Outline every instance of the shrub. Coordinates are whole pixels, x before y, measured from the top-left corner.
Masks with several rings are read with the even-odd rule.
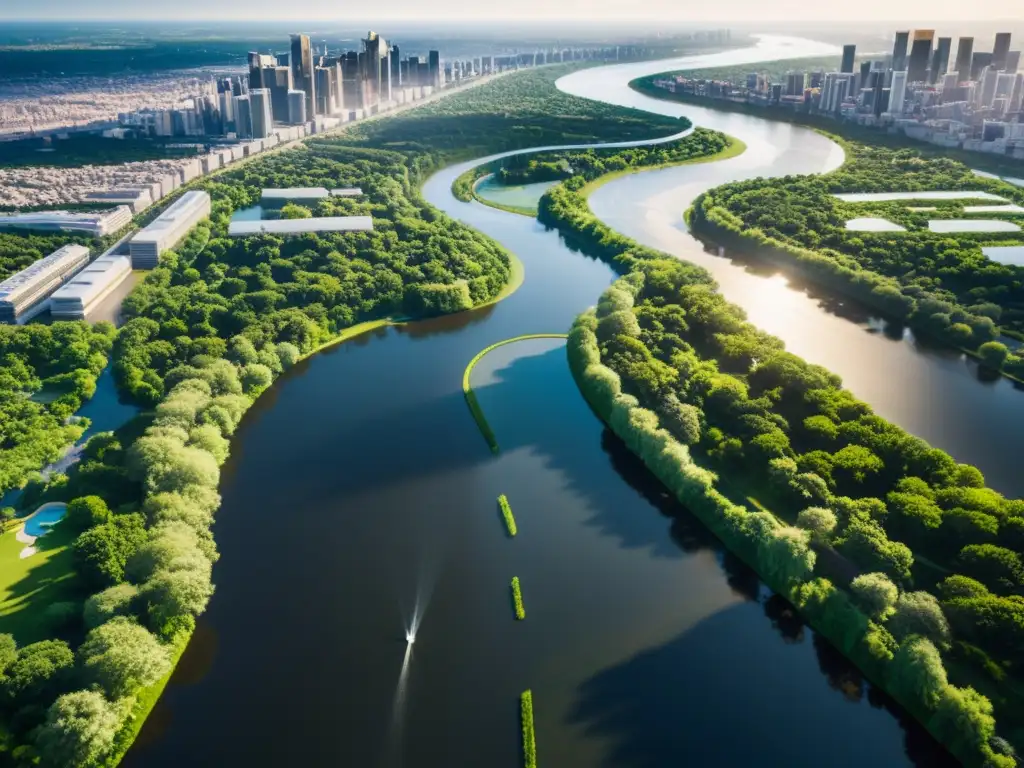
[[[929,593],[920,591],[901,594],[897,600],[894,612],[888,622],[889,629],[900,642],[911,636],[921,636],[940,647],[948,646],[950,638],[950,628],[937,599]]]
[[[171,664],[169,652],[148,630],[127,617],[118,616],[90,631],[78,652],[85,677],[102,687],[113,700],[132,694],[137,688],[153,684],[170,670]]]
[[[117,616],[129,616],[132,612],[133,602],[138,594],[138,587],[128,583],[121,583],[108,588],[90,597],[85,603],[83,610],[83,620],[87,629],[93,629],[107,622]]]
[[[886,575],[881,573],[869,573],[856,577],[851,584],[851,591],[858,606],[872,619],[881,621],[887,619],[894,612],[898,597],[898,589]]]
[[[106,522],[110,519],[110,511],[103,499],[94,495],[74,499],[68,505],[65,519],[68,525],[76,530],[81,531]]]
[[[121,719],[116,706],[108,702],[98,691],[82,691],[62,695],[49,708],[45,722],[38,730],[35,740],[42,766],[49,768],[76,768],[98,765],[100,761],[110,750],[121,724]]]

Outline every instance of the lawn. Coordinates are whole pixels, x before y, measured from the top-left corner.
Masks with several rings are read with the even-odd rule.
[[[19,525],[0,535],[0,633],[12,633],[19,646],[51,637],[53,633],[46,611],[47,607],[55,603],[79,598],[72,562],[73,553],[70,546],[75,537],[74,531],[63,525],[56,525],[51,532],[35,541],[38,552],[22,560],[18,555],[26,545],[15,538]]]

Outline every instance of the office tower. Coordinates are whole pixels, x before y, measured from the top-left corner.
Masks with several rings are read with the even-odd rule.
[[[293,125],[297,125],[305,123],[307,119],[305,107],[305,91],[292,89],[287,93],[289,109],[287,115],[288,122]]]
[[[792,72],[787,74],[787,81],[786,94],[792,96],[803,95],[805,88],[805,74]]]
[[[983,70],[980,77],[980,88],[976,94],[976,106],[983,108],[991,106],[995,96],[999,72],[994,66],[990,65]]]
[[[948,71],[948,67],[951,48],[952,39],[948,37],[940,37],[934,52],[929,73],[929,83],[934,84]]]
[[[264,88],[269,87],[269,83],[265,82],[264,78],[266,74],[264,70],[273,68],[277,66],[277,61],[273,55],[261,54],[257,52],[249,52],[248,56],[249,72],[249,88]]]
[[[994,96],[995,99],[1005,99],[1009,101],[1012,96],[1016,78],[1016,73],[1001,72],[997,74]]]
[[[934,37],[934,30],[919,30],[914,31],[913,39],[908,66],[908,83],[925,82],[932,53],[932,45]]]
[[[998,70],[1004,69],[1011,42],[1011,33],[1004,32],[1002,33],[997,33],[995,37],[995,42],[993,50],[993,54],[992,65]]]
[[[336,88],[334,80],[335,67],[320,66],[315,68],[315,72],[317,107],[317,114],[330,115],[337,111],[338,106],[335,102]]]
[[[971,69],[973,57],[973,37],[960,37],[958,43],[958,47],[954,70],[959,74],[959,81],[965,81],[971,79]]]
[[[956,99],[952,97],[956,94],[959,81],[959,73],[955,72],[950,72],[943,76],[941,84],[942,95],[941,96],[941,103],[945,103]]]
[[[985,52],[975,52],[972,57],[971,74],[970,80],[979,80],[984,69],[992,64],[993,54]]]
[[[235,127],[236,135],[240,138],[252,138],[253,134],[252,115],[252,109],[249,95],[242,95],[233,98],[233,109],[235,117]]]
[[[222,120],[225,132],[229,131],[234,129],[235,116],[234,109],[234,98],[230,92],[219,93],[219,106]]]
[[[392,88],[402,88],[407,84],[403,82],[402,72],[400,48],[398,44],[392,44],[389,51],[390,59],[390,64],[391,82]]]
[[[316,102],[313,58],[309,37],[302,34],[292,34],[291,39],[291,49],[289,63],[292,73],[293,89],[302,90],[306,93],[306,104],[307,116],[311,118],[315,114]]]
[[[907,75],[907,71],[893,71],[890,89],[889,102],[888,111],[895,115],[901,115],[904,110],[905,99],[906,95]]]
[[[1015,81],[1013,93],[1011,96],[1008,111],[1013,112],[1019,112],[1024,104],[1024,73],[1017,72],[1015,76]]]
[[[866,61],[861,63],[859,73],[859,77],[857,81],[856,88],[858,91],[869,86],[869,81],[871,69],[871,61]]]
[[[294,87],[291,69],[285,66],[279,66],[274,68],[273,72],[264,74],[265,87],[270,90],[273,115],[277,120],[284,121],[289,116],[289,93]]]
[[[333,69],[334,99],[336,112],[341,112],[344,108],[344,86],[342,72],[342,68],[341,57],[334,59],[331,65]]]
[[[849,45],[844,45],[840,72],[843,73],[854,73],[854,63],[856,51],[856,45],[851,44]]]
[[[388,58],[388,46],[385,40],[371,30],[363,41],[363,76],[364,108],[372,109],[378,106],[380,102],[390,100],[390,62]]]
[[[271,134],[273,127],[273,113],[270,89],[252,89],[249,94],[251,110],[252,132],[252,138],[266,138]]]
[[[1009,51],[1007,55],[1006,62],[1003,69],[1008,72],[1015,73],[1018,71],[1020,63],[1021,51]]]
[[[361,105],[359,100],[361,92],[359,64],[359,54],[353,50],[342,55],[340,59],[343,97],[342,108],[349,111],[359,109]]]
[[[432,86],[436,89],[440,89],[442,85],[442,71],[440,61],[439,51],[431,50],[428,55],[429,57],[429,82],[425,83]]]
[[[906,64],[910,31],[897,31],[896,33],[892,58],[892,69],[894,72],[906,70]]]

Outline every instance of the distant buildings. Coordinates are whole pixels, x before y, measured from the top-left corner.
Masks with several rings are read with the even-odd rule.
[[[150,269],[156,267],[163,252],[174,247],[200,221],[210,215],[211,201],[208,193],[194,190],[185,193],[156,219],[133,237],[129,243],[132,267],[136,269]]]
[[[69,280],[89,262],[89,249],[79,245],[66,245],[0,283],[0,322],[13,323],[26,321],[48,308],[48,299],[53,292]]]

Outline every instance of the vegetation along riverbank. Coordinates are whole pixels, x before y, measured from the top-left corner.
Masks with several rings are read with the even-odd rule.
[[[517,536],[517,525],[510,505],[506,496],[502,493],[498,498],[498,503],[507,529],[511,537]]]
[[[537,144],[624,140],[676,133],[679,122],[562,95],[552,84],[569,66],[514,74],[393,117],[355,126],[336,136],[312,140],[193,184],[210,192],[214,212],[125,299],[123,328],[63,323],[17,329],[2,337],[7,356],[23,361],[4,385],[17,394],[18,416],[41,435],[5,483],[16,485],[81,433],[57,432],[88,391],[109,355],[120,392],[145,410],[114,433],[93,436],[70,473],[30,484],[21,502],[70,501],[68,516],[39,545],[65,543],[68,554],[46,572],[63,586],[57,605],[46,603],[46,589],[23,598],[12,613],[0,615],[0,661],[5,757],[16,765],[70,766],[115,765],[131,744],[213,593],[212,566],[218,557],[210,526],[220,502],[217,488],[232,436],[250,405],[297,361],[359,327],[462,311],[499,300],[517,280],[514,259],[495,243],[448,218],[422,201],[418,187],[435,169],[465,157]],[[261,188],[290,186],[361,187],[359,198],[331,198],[295,215],[369,215],[375,220],[373,232],[232,239],[225,234],[232,213],[258,203]],[[40,566],[28,560],[29,580]]]
[[[1018,601],[1023,589],[1024,502],[1006,499],[986,486],[982,474],[884,420],[842,388],[838,377],[785,351],[781,342],[746,323],[742,311],[724,300],[707,272],[615,234],[592,215],[574,179],[547,192],[540,215],[586,252],[611,260],[624,275],[572,328],[567,349],[574,376],[595,411],[690,510],[774,589],[791,600],[811,624],[914,715],[966,765],[1014,765],[1012,745],[996,734],[995,711],[1006,735],[1018,740],[1022,709],[1010,681],[1019,667],[1016,639],[1024,625]]]

